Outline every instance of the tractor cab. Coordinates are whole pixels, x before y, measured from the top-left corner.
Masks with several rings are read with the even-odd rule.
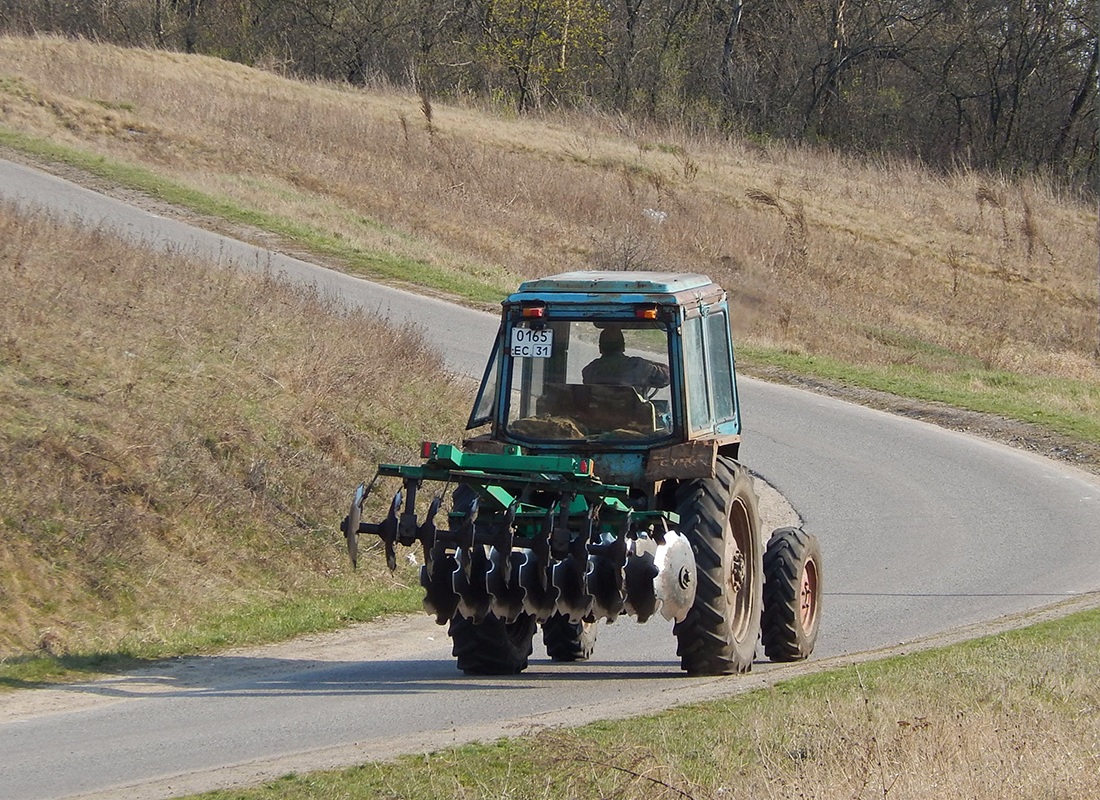
[[[521,447],[530,452],[583,452],[595,457],[604,474],[637,486],[647,468],[648,454],[695,441],[733,455],[741,434],[727,305],[724,291],[703,275],[638,272],[574,272],[525,282],[503,302],[502,321],[468,427],[491,426],[490,440]]]

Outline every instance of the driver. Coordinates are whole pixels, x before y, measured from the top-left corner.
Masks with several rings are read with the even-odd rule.
[[[582,371],[583,384],[633,386],[643,397],[649,390],[662,388],[669,385],[670,379],[669,368],[665,365],[644,358],[626,355],[623,333],[620,327],[607,327],[601,331],[599,339],[600,356],[584,367]]]

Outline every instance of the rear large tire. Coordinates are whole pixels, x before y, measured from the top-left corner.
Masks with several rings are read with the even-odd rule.
[[[562,662],[584,661],[591,657],[597,637],[597,622],[589,622],[571,623],[568,617],[559,612],[547,619],[542,626],[543,642],[550,658],[555,661]]]
[[[735,461],[720,456],[716,461],[716,477],[682,482],[676,489],[676,504],[680,519],[680,532],[690,540],[697,564],[698,580],[695,601],[684,620],[674,626],[682,668],[692,675],[734,674],[750,671],[760,636],[763,582],[763,545],[753,480],[747,469]]]
[[[821,567],[822,557],[820,545],[815,537],[798,528],[780,528],[773,532],[764,557],[764,570],[765,576],[762,639],[765,654],[773,661],[788,662],[807,658],[814,650],[819,628],[822,584]]]
[[[537,625],[534,616],[522,613],[514,623],[507,623],[490,613],[481,623],[475,623],[471,620],[458,614],[452,618],[448,631],[453,643],[452,653],[457,659],[458,668],[468,674],[502,675],[519,673],[528,666],[528,659],[533,649],[533,638]]]

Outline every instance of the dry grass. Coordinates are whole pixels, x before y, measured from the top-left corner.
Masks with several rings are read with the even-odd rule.
[[[505,292],[523,277],[593,265],[705,272],[731,289],[737,312],[735,332],[742,341],[872,365],[907,364],[945,372],[980,367],[1098,382],[1097,210],[1035,180],[1013,181],[969,173],[942,176],[900,161],[869,164],[822,152],[702,138],[601,117],[507,119],[414,96],[301,83],[218,60],[49,39],[0,39],[0,125],[140,165],[215,194],[333,232],[355,246],[396,252]]]
[[[414,331],[388,329],[381,321],[350,314],[329,300],[265,278],[127,246],[95,232],[80,231],[0,206],[0,270],[5,297],[0,307],[0,608],[0,657],[41,649],[52,654],[114,650],[124,641],[156,640],[212,611],[346,590],[348,568],[337,527],[355,482],[372,474],[377,461],[410,459],[421,437],[456,437],[469,402],[468,389],[438,376],[443,364]],[[373,558],[356,585],[390,582]]]

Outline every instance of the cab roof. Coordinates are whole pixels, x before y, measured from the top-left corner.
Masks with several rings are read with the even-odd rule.
[[[699,274],[649,271],[574,271],[527,281],[520,285],[516,294],[539,293],[638,294],[672,294],[713,286],[713,282],[707,277]]]

